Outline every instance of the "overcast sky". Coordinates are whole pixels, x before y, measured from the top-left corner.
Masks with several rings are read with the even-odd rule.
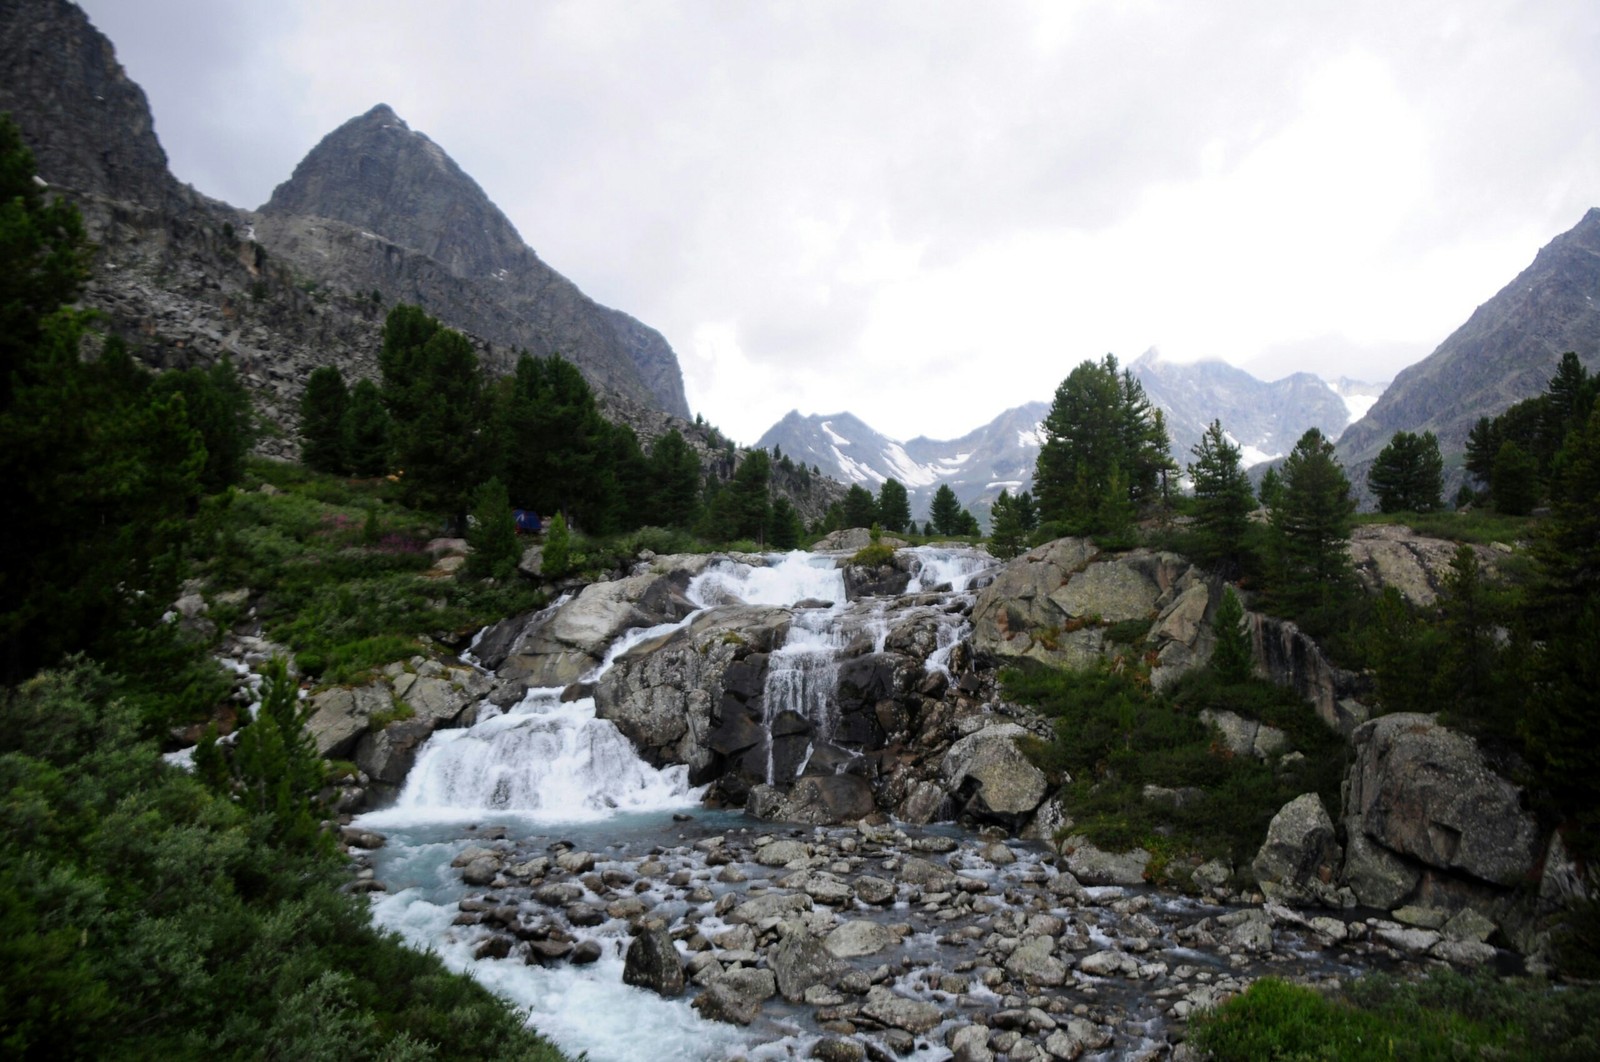
[[[439,144],[488,192],[539,255],[593,297],[660,329],[679,354],[691,408],[747,444],[785,413],[853,412],[889,436],[953,438],[1028,400],[1045,400],[1076,363],[1111,351],[1128,363],[1152,346],[1176,361],[1219,356],[1270,380],[1297,369],[1380,380],[1427,353],[1600,199],[1600,11],[1595,0],[945,2],[434,2],[430,0],[79,0],[149,96],[158,133],[178,178],[237,206],[257,208],[323,134],[381,101]]]

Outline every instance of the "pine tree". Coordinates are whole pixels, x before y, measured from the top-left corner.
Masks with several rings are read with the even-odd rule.
[[[844,515],[846,526],[854,528],[866,528],[878,522],[879,513],[877,503],[872,494],[859,484],[853,484],[849,489],[844,500]]]
[[[911,515],[908,494],[904,485],[894,478],[888,478],[880,488],[876,507],[878,522],[887,530],[896,533],[903,532],[911,521]]]
[[[655,488],[648,523],[671,528],[689,529],[695,525],[700,510],[701,476],[699,459],[677,429],[672,429],[652,444],[650,455],[650,474]]]
[[[963,510],[957,497],[948,484],[941,484],[936,491],[931,503],[930,522],[935,531],[941,535],[954,535],[959,534],[963,525],[961,518]]]
[[[467,540],[473,551],[468,557],[465,568],[468,575],[483,578],[508,579],[514,574],[521,555],[521,546],[517,536],[515,519],[504,485],[497,479],[491,479],[479,488],[473,499],[472,519],[467,528]]]
[[[311,373],[300,401],[300,433],[302,462],[312,470],[340,475],[350,469],[346,449],[345,424],[350,400],[342,374],[333,366],[320,366]]]
[[[991,554],[1002,560],[1009,560],[1021,554],[1025,548],[1025,533],[1018,503],[1003,489],[991,508],[991,532],[988,549]]]
[[[326,767],[305,725],[311,711],[299,700],[297,684],[289,677],[284,659],[276,657],[268,664],[261,690],[261,703],[254,720],[240,731],[232,761],[233,798],[253,813],[269,818],[271,835],[278,845],[295,850],[332,849],[331,837],[319,829],[323,809],[318,796],[326,778]]]
[[[1269,510],[1274,510],[1282,505],[1284,496],[1284,488],[1282,476],[1277,467],[1270,467],[1263,473],[1258,489],[1257,496],[1261,505]]]
[[[558,579],[569,574],[573,567],[570,533],[563,514],[558,512],[548,520],[544,530],[544,539],[541,555],[540,576],[546,580]]]
[[[1347,550],[1356,505],[1350,495],[1350,484],[1334,454],[1334,444],[1313,427],[1303,435],[1285,462],[1283,474],[1283,502],[1270,513],[1276,569],[1273,592],[1277,600],[1320,634],[1331,619],[1330,610],[1344,603],[1353,588],[1353,576]]]
[[[343,444],[349,470],[359,476],[377,476],[385,474],[389,468],[389,417],[383,405],[379,388],[371,380],[361,379],[352,387],[342,426]]]
[[[1213,619],[1213,627],[1216,641],[1210,663],[1213,672],[1221,682],[1232,684],[1244,682],[1252,677],[1254,665],[1250,636],[1244,624],[1244,609],[1232,587],[1225,587]]]
[[[799,514],[788,497],[780,496],[772,505],[770,544],[776,550],[791,550],[799,548],[804,531]]]
[[[1255,507],[1255,500],[1242,465],[1240,449],[1227,438],[1218,421],[1214,420],[1191,451],[1197,460],[1186,467],[1196,496],[1194,514],[1198,542],[1197,557],[1202,563],[1217,566],[1227,578],[1236,575],[1247,552],[1246,539],[1250,527],[1249,518]]]
[[[1528,515],[1536,505],[1541,492],[1538,480],[1538,461],[1512,438],[1502,442],[1495,456],[1491,476],[1491,496],[1495,509],[1508,515]]]
[[[1369,485],[1377,497],[1380,510],[1386,513],[1405,511],[1416,512],[1432,512],[1442,507],[1442,462],[1436,437],[1429,431],[1420,436],[1404,431],[1396,433],[1374,461],[1369,474]]]
[[[1124,533],[1141,506],[1159,500],[1172,465],[1164,418],[1152,407],[1132,371],[1119,371],[1115,357],[1109,354],[1099,363],[1084,361],[1059,386],[1043,425],[1045,437],[1035,469],[1035,487],[1041,520],[1061,522],[1072,534]]]
[[[728,491],[731,501],[730,513],[733,524],[729,537],[733,539],[751,539],[764,544],[770,527],[771,507],[769,496],[770,472],[770,457],[765,450],[753,450],[748,452],[736,471]]]
[[[379,365],[383,373],[382,393],[390,416],[390,435],[395,460],[403,472],[402,493],[408,504],[442,513],[458,528],[463,525],[470,485],[480,481],[485,457],[478,442],[485,415],[478,361],[469,341],[459,333],[444,327],[415,307],[399,304],[388,315]]]

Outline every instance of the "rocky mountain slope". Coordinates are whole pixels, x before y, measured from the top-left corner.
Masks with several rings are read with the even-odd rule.
[[[757,445],[819,467],[824,474],[876,491],[888,477],[899,480],[912,496],[913,517],[923,520],[934,492],[946,483],[975,514],[985,513],[1003,488],[1014,494],[1031,488],[1047,401],[1017,406],[963,437],[943,441],[921,436],[903,443],[880,434],[851,413],[804,416],[795,410],[763,434]],[[1377,387],[1345,380],[1337,388],[1306,372],[1268,383],[1218,360],[1186,364],[1164,361],[1152,350],[1127,367],[1139,378],[1152,402],[1166,412],[1174,457],[1182,464],[1212,419],[1219,419],[1243,450],[1247,466],[1286,454],[1307,428],[1315,426],[1334,436],[1349,422],[1352,408],[1363,408],[1363,395]]]
[[[493,372],[511,366],[514,346],[540,355],[558,350],[581,368],[610,408],[689,416],[676,357],[659,333],[615,310],[599,306],[539,259],[482,191],[435,145],[381,105],[326,137],[258,215],[206,198],[172,178],[144,95],[116,62],[114,49],[77,7],[62,0],[17,0],[0,6],[0,109],[11,113],[35,153],[41,178],[75,198],[100,249],[86,305],[103,313],[102,326],[125,337],[138,357],[159,368],[208,363],[228,354],[256,393],[262,414],[290,438],[300,386],[313,367],[332,363],[350,375],[373,376],[383,315],[397,301],[415,302],[472,338]]]
[[[1590,371],[1600,368],[1600,209],[1590,209],[1577,225],[1545,246],[1526,269],[1481,307],[1428,357],[1402,371],[1366,416],[1348,428],[1338,443],[1338,453],[1345,466],[1364,480],[1364,470],[1396,431],[1434,431],[1446,456],[1463,452],[1467,433],[1480,416],[1497,414],[1513,403],[1543,392],[1563,352],[1575,350]]]

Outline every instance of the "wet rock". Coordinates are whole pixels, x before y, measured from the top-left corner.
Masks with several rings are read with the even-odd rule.
[[[829,953],[837,958],[851,958],[875,954],[893,945],[898,939],[893,932],[881,924],[866,920],[850,920],[842,923],[826,936],[824,945]]]
[[[869,905],[880,906],[892,903],[896,895],[896,888],[892,883],[871,875],[864,875],[854,880],[853,887],[856,898]]]
[[[570,957],[570,962],[575,965],[585,965],[595,963],[602,955],[602,948],[598,942],[591,940],[584,940],[575,945]]]
[[[1132,956],[1118,950],[1103,950],[1083,957],[1078,964],[1078,969],[1082,972],[1093,976],[1106,977],[1119,976],[1132,977],[1137,975],[1139,962]]]
[[[866,1051],[862,1044],[855,1040],[829,1036],[821,1039],[813,1046],[809,1057],[820,1062],[862,1062],[866,1057]]]
[[[388,685],[381,682],[354,688],[337,687],[314,694],[310,699],[311,713],[305,725],[316,744],[318,754],[325,758],[345,758],[351,754],[362,735],[367,733],[371,716],[392,711],[393,701]]]
[[[1142,883],[1151,854],[1141,848],[1124,853],[1107,852],[1090,844],[1079,834],[1066,839],[1062,845],[1068,870],[1079,882],[1091,885],[1133,885]]]
[[[1065,963],[1054,957],[1054,940],[1047,936],[1035,936],[1025,939],[1006,960],[1005,969],[1011,976],[1024,980],[1034,985],[1059,986],[1065,981],[1068,969]]]
[[[866,1000],[862,1007],[862,1014],[884,1025],[904,1030],[914,1035],[926,1032],[937,1026],[943,1019],[942,1011],[936,1004],[901,997],[887,987],[875,986],[868,992]]]
[[[965,791],[973,794],[967,810],[979,813],[1020,818],[1032,812],[1042,801],[1048,788],[1045,776],[1026,759],[1016,744],[1017,739],[1028,735],[1028,730],[1015,724],[1001,724],[982,729],[959,740],[950,747],[940,764],[940,776],[951,791]]]
[[[754,861],[763,866],[772,867],[783,867],[807,859],[811,853],[809,846],[802,842],[793,840],[777,840],[758,849]]]
[[[1050,1033],[1044,1042],[1044,1049],[1057,1059],[1076,1060],[1087,1050],[1096,1050],[1111,1045],[1113,1037],[1109,1031],[1091,1022],[1075,1018],[1068,1019],[1064,1026]]]
[[[775,978],[770,970],[740,969],[727,972],[713,980],[691,1005],[706,1018],[731,1024],[748,1025],[758,1017],[763,1003],[777,992]]]
[[[821,940],[803,933],[794,933],[783,938],[769,954],[769,965],[775,976],[778,990],[791,1004],[802,1001],[807,988],[826,982],[839,975],[844,969],[841,963],[829,953]]]
[[[636,936],[626,952],[623,979],[624,983],[645,988],[667,997],[680,995],[685,987],[683,966],[676,948],[670,936],[663,930],[647,930]]]
[[[797,780],[789,791],[783,815],[785,820],[816,825],[831,825],[849,822],[871,815],[876,809],[871,786],[864,778],[849,773],[818,776],[804,776]]]
[[[990,1030],[986,1026],[976,1025],[967,1025],[952,1031],[945,1042],[952,1052],[952,1062],[994,1062],[995,1056],[989,1045]]]

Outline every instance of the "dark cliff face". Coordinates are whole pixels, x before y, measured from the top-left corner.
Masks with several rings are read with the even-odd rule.
[[[334,272],[338,281],[358,290],[375,289],[392,298],[417,302],[449,324],[496,344],[544,355],[558,352],[576,364],[595,386],[687,419],[689,413],[676,356],[660,334],[621,312],[597,304],[539,258],[477,184],[433,141],[413,129],[382,103],[330,133],[303,160],[261,209],[263,242],[309,270]],[[438,267],[437,271],[406,261],[399,250],[420,254]],[[340,223],[349,230],[311,223],[314,218]]]
[[[44,2],[3,1],[0,7],[0,111],[12,112],[23,129],[24,140],[34,152],[40,175],[52,185],[156,208],[175,208],[183,205],[190,195],[169,173],[143,90],[126,76],[111,46],[75,5],[59,0]]]
[[[1445,453],[1462,452],[1468,431],[1480,416],[1494,416],[1515,402],[1544,392],[1562,353],[1575,350],[1590,371],[1600,369],[1600,209],[1591,209],[1574,228],[1552,240],[1512,282],[1479,308],[1426,359],[1402,371],[1364,418],[1351,426],[1338,441],[1339,456],[1346,466],[1363,471],[1396,431],[1434,431]]]

